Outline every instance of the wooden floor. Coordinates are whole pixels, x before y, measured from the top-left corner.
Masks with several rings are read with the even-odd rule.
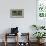
[[[10,44],[9,42],[7,46],[15,46],[15,41],[14,43],[10,42]],[[30,46],[37,46],[37,43],[32,42],[31,44],[30,42]],[[0,41],[0,46],[4,46],[4,45],[3,41],[2,44]],[[42,46],[46,46],[46,43],[42,44],[44,45],[40,45]],[[25,46],[25,45],[24,44],[24,46]]]

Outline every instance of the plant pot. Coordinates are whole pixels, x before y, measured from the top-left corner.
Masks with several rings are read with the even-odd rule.
[[[44,40],[46,39],[40,39],[40,43],[44,43]]]
[[[37,41],[39,44],[43,43],[45,39],[37,39]]]
[[[37,43],[40,43],[40,39],[37,39]]]

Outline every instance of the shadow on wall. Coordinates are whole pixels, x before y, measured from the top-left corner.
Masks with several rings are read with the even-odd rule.
[[[7,28],[7,30],[6,28],[2,34],[9,33],[11,32],[11,28]]]

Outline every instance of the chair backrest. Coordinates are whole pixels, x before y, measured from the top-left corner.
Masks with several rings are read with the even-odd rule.
[[[19,33],[18,32],[18,27],[14,28],[11,28],[11,34]]]

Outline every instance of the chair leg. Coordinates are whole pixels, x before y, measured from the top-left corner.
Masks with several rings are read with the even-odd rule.
[[[5,46],[7,46],[7,42],[5,41],[4,45],[5,43]]]

